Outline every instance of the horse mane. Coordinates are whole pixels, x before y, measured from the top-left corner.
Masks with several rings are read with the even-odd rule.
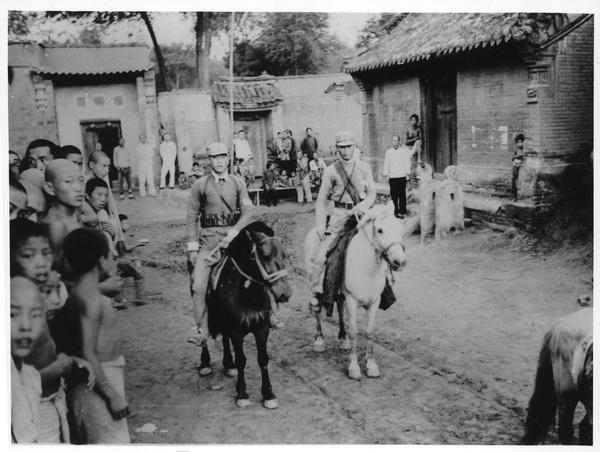
[[[262,233],[270,237],[274,237],[274,231],[262,221],[254,221],[243,228],[240,232],[232,241],[227,249],[227,254],[234,258],[239,258],[246,250],[246,249],[252,245],[252,241],[246,232],[248,231]]]

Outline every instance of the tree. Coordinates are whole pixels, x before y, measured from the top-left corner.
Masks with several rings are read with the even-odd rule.
[[[357,39],[356,48],[365,48],[375,44],[377,42],[383,37],[388,35],[406,16],[407,13],[382,13],[377,16],[372,17],[368,20],[359,34]]]
[[[327,64],[329,57],[339,52],[342,46],[337,38],[329,32],[329,15],[325,13],[268,13],[262,22],[262,30],[256,39],[243,41],[234,46],[234,70],[237,75],[258,75],[264,71],[272,75],[295,75],[319,73]]]
[[[20,11],[12,11],[8,11],[8,35],[9,39],[17,39],[25,36],[29,34],[29,21],[37,17],[36,13],[31,13]]]
[[[156,38],[149,13],[143,11],[137,12],[115,11],[97,11],[93,12],[85,11],[46,11],[46,17],[51,18],[57,18],[61,20],[75,21],[84,18],[91,18],[93,23],[106,26],[125,21],[142,21],[145,25],[151,38],[164,87],[167,91],[170,90],[167,73],[164,60],[161,49]]]

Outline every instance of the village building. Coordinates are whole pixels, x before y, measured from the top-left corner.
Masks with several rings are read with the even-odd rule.
[[[195,159],[203,159],[207,145],[217,140],[231,147],[233,133],[244,130],[254,157],[256,167],[262,169],[266,166],[268,141],[276,139],[277,132],[290,129],[299,146],[304,137],[306,128],[311,127],[318,140],[320,148],[327,154],[333,154],[335,134],[341,129],[355,130],[358,143],[362,142],[360,91],[350,75],[342,73],[332,74],[276,77],[268,75],[234,78],[232,86],[233,102],[233,131],[230,124],[230,107],[229,78],[221,78],[213,83],[211,92],[189,89],[175,90],[159,94],[158,103],[162,128],[175,135],[180,153],[183,148],[192,149]]]
[[[477,194],[495,204],[491,211],[504,212],[504,216],[528,225],[560,198],[569,194],[573,184],[580,182],[583,169],[589,169],[593,143],[593,15],[535,14],[476,14],[470,13],[418,14],[406,13],[397,16],[390,33],[368,49],[357,55],[346,64],[345,71],[353,76],[363,94],[362,124],[365,153],[369,153],[376,178],[380,178],[384,155],[393,134],[403,134],[412,114],[419,114],[424,135],[424,161],[432,165],[436,174],[440,176],[448,165],[456,165],[455,175],[467,195]],[[518,202],[512,202],[511,188],[512,157],[515,150],[515,136],[524,134],[524,161],[518,176]],[[470,208],[467,200],[475,197],[465,196],[465,207]]]
[[[124,138],[128,147],[134,151],[140,133],[146,134],[151,147],[158,149],[159,129],[155,78],[148,47],[143,45],[93,46],[51,46],[30,42],[15,42],[8,45],[9,95],[9,139],[10,149],[23,156],[29,142],[37,138],[48,139],[62,146],[73,145],[81,149],[86,160],[98,142],[102,144],[102,149],[112,158],[113,150],[118,144],[120,138]],[[156,151],[155,162],[155,172],[160,171],[160,159]],[[132,158],[133,174],[137,177],[137,160]],[[111,180],[116,178],[115,168],[111,168]]]

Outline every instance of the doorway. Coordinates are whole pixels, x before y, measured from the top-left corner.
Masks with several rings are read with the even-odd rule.
[[[426,161],[430,163],[436,173],[442,173],[447,166],[457,164],[457,131],[456,92],[456,71],[445,68],[434,73],[421,76],[422,110],[424,117],[422,123],[424,135],[424,151]]]
[[[234,131],[245,130],[245,137],[248,142],[253,155],[256,175],[261,175],[265,167],[267,160],[266,152],[267,130],[267,121],[268,113],[257,112],[249,113],[244,113],[234,112]]]
[[[111,162],[109,172],[109,179],[111,183],[117,180],[118,176],[116,168],[113,161],[113,156],[114,148],[118,146],[119,140],[122,136],[120,121],[89,121],[80,123],[83,140],[83,148],[84,158],[86,165],[89,159],[89,155],[95,150],[97,143],[100,143],[103,152],[107,154]]]

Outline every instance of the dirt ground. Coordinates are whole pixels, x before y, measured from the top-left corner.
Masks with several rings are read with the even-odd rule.
[[[531,392],[543,333],[559,318],[579,309],[576,297],[591,293],[592,270],[590,260],[582,263],[580,248],[550,253],[529,251],[500,233],[473,228],[439,243],[421,245],[417,234],[406,239],[408,265],[397,276],[394,289],[399,301],[387,311],[378,311],[375,352],[382,376],[377,379],[350,380],[347,376],[348,353],[337,349],[337,322],[335,316],[324,321],[327,351],[317,355],[312,349],[316,323],[307,306],[309,293],[303,266],[302,241],[314,223],[314,207],[287,202],[276,207],[256,207],[256,217],[268,221],[282,219],[282,239],[287,250],[293,297],[278,312],[287,327],[272,331],[269,338],[270,374],[280,408],[269,411],[261,405],[260,378],[253,337],[246,337],[249,408],[241,409],[235,406],[235,380],[222,374],[220,340],[210,342],[214,372],[206,378],[198,375],[199,349],[186,341],[186,333],[193,324],[184,249],[186,240],[184,194],[177,189],[150,198],[121,201],[118,208],[132,219],[128,240],[149,239],[148,245],[135,251],[142,260],[150,295],[148,303],[118,311],[124,328],[124,353],[127,359],[126,392],[133,413],[128,420],[133,443],[145,444],[370,444],[511,445],[519,442]],[[359,342],[360,363],[364,370],[365,337],[361,335]],[[151,433],[137,431],[148,423],[157,428]],[[360,313],[360,330],[365,330],[364,313]],[[557,444],[555,434],[547,442]],[[132,296],[130,284],[125,293]]]

